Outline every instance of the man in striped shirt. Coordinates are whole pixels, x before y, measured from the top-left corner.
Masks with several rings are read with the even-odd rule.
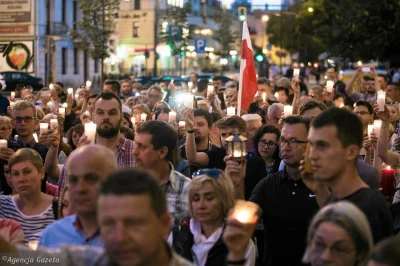
[[[66,244],[95,246],[102,247],[102,243],[96,218],[97,218],[96,204],[98,196],[98,188],[100,183],[109,174],[117,170],[117,163],[111,150],[99,145],[86,145],[77,149],[71,154],[68,165],[68,182],[71,207],[76,213],[61,220],[57,221],[46,227],[42,234],[39,242],[39,246],[54,249]]]
[[[96,144],[104,146],[112,150],[117,161],[118,168],[130,168],[135,167],[135,159],[133,155],[133,151],[135,147],[135,143],[134,142],[123,137],[123,136],[120,132],[120,128],[123,117],[121,108],[122,104],[120,99],[114,93],[108,92],[102,92],[97,98],[94,106],[93,121],[97,126],[96,133]],[[59,182],[59,195],[66,183],[67,171],[68,167],[64,166]],[[90,142],[85,135],[82,136],[77,145],[78,147],[89,144]],[[67,160],[66,166],[69,164]],[[102,163],[102,160],[97,163]]]

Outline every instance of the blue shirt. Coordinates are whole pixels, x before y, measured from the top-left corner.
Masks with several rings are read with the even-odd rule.
[[[39,247],[45,247],[51,249],[56,249],[68,244],[73,245],[84,245],[98,247],[104,247],[100,235],[99,230],[92,236],[88,238],[85,236],[83,231],[79,227],[76,213],[63,219],[56,221],[45,228],[45,230],[43,231],[39,241]]]

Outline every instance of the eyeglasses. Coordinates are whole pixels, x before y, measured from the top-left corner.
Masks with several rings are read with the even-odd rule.
[[[21,123],[23,121],[26,123],[32,122],[35,118],[36,120],[36,117],[27,116],[25,117],[15,117],[14,119],[16,123]]]
[[[149,94],[148,97],[150,99],[156,99],[161,97],[158,95]]]
[[[282,138],[280,138],[280,145],[282,148],[285,144],[289,144],[288,145],[290,149],[296,148],[299,146],[297,145],[308,143],[308,141],[301,141],[294,139],[286,140]]]
[[[312,245],[312,249],[314,253],[318,254],[322,254],[326,249],[330,249],[332,256],[333,257],[339,258],[341,256],[348,254],[350,254],[355,251],[355,248],[344,244],[340,245],[341,244],[336,244],[330,247],[329,247],[324,244],[317,242],[316,244],[315,241]]]
[[[265,147],[267,144],[268,148],[273,148],[278,144],[272,141],[266,142],[268,141],[262,140],[260,141],[259,141],[258,145],[264,147]]]
[[[206,175],[213,178],[217,178],[219,176],[223,174],[223,171],[218,169],[209,169],[205,168],[207,169],[201,169],[193,173],[192,178],[194,178],[201,175]]]
[[[359,112],[353,112],[357,115],[369,115],[369,112],[363,111]]]

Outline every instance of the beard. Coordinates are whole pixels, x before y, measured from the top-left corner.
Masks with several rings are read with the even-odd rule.
[[[106,122],[112,126],[109,128],[102,128],[99,126],[97,127],[96,132],[100,137],[108,139],[117,136],[120,130],[121,124],[121,122],[118,123],[116,127],[113,127],[111,123],[108,122]]]

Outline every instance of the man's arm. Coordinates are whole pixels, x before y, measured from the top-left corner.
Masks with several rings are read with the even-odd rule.
[[[361,74],[362,73],[362,69],[360,66],[356,71],[351,79],[347,84],[345,90],[347,94],[347,95],[351,96],[353,93],[353,85],[354,83],[358,78]]]
[[[60,137],[57,131],[56,132],[53,130],[49,130],[46,134],[47,138],[51,139],[50,140],[50,147],[46,155],[44,166],[46,172],[49,176],[57,181],[59,179],[60,171],[59,173],[58,162],[58,157],[59,145]]]

